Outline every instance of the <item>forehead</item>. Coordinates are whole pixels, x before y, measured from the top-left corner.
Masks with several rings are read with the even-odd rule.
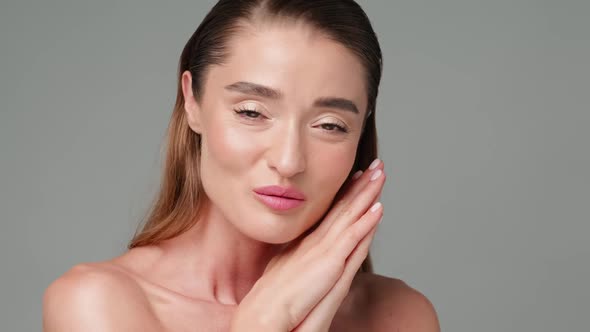
[[[249,26],[233,36],[227,45],[228,56],[222,65],[212,67],[208,76],[207,85],[218,89],[235,82],[246,81],[268,86],[282,91],[285,99],[294,103],[300,103],[302,107],[308,106],[311,101],[319,97],[338,97],[352,100],[363,114],[366,110],[366,87],[365,70],[357,56],[349,49],[306,24],[289,22],[266,24],[259,26]]]

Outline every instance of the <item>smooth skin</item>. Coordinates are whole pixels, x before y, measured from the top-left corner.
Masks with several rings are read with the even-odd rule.
[[[188,125],[202,137],[201,175],[207,199],[202,216],[187,232],[157,245],[134,248],[111,260],[76,265],[48,287],[43,300],[43,324],[45,332],[62,331],[295,331],[300,332],[395,331],[436,332],[440,330],[435,310],[426,297],[400,280],[371,273],[355,274],[367,253],[383,212],[383,206],[370,210],[379,199],[386,178],[380,161],[354,181],[345,183],[353,163],[367,105],[364,70],[357,58],[348,50],[304,24],[289,23],[257,26],[233,38],[230,44],[230,56],[223,65],[212,66],[207,75],[201,100],[197,102],[191,90],[191,74],[183,72],[182,81]],[[304,204],[296,209],[280,212],[272,210],[252,197],[252,188],[271,184],[296,186],[307,196]],[[356,113],[336,107],[317,106],[317,99],[336,96],[353,102],[360,112]],[[281,92],[264,96],[235,82],[251,82]],[[343,184],[347,188],[324,219],[320,220]],[[321,224],[307,236],[301,236],[319,220]]]

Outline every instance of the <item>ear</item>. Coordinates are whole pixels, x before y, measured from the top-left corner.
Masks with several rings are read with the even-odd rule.
[[[199,134],[201,133],[201,111],[200,107],[193,94],[192,89],[192,76],[189,70],[182,72],[181,82],[182,84],[182,88],[184,99],[184,109],[186,113],[189,127],[196,133]]]

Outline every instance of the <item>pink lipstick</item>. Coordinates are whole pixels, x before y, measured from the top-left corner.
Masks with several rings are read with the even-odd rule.
[[[255,188],[253,191],[257,199],[269,207],[276,210],[283,211],[295,208],[303,204],[305,200],[305,195],[300,191],[293,187],[269,186]]]

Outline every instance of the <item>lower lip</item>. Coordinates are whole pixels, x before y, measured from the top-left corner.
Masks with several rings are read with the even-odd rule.
[[[301,200],[293,199],[282,197],[273,196],[265,195],[254,192],[255,196],[263,203],[269,207],[273,209],[283,211],[292,209],[297,207],[301,205],[305,201]]]

